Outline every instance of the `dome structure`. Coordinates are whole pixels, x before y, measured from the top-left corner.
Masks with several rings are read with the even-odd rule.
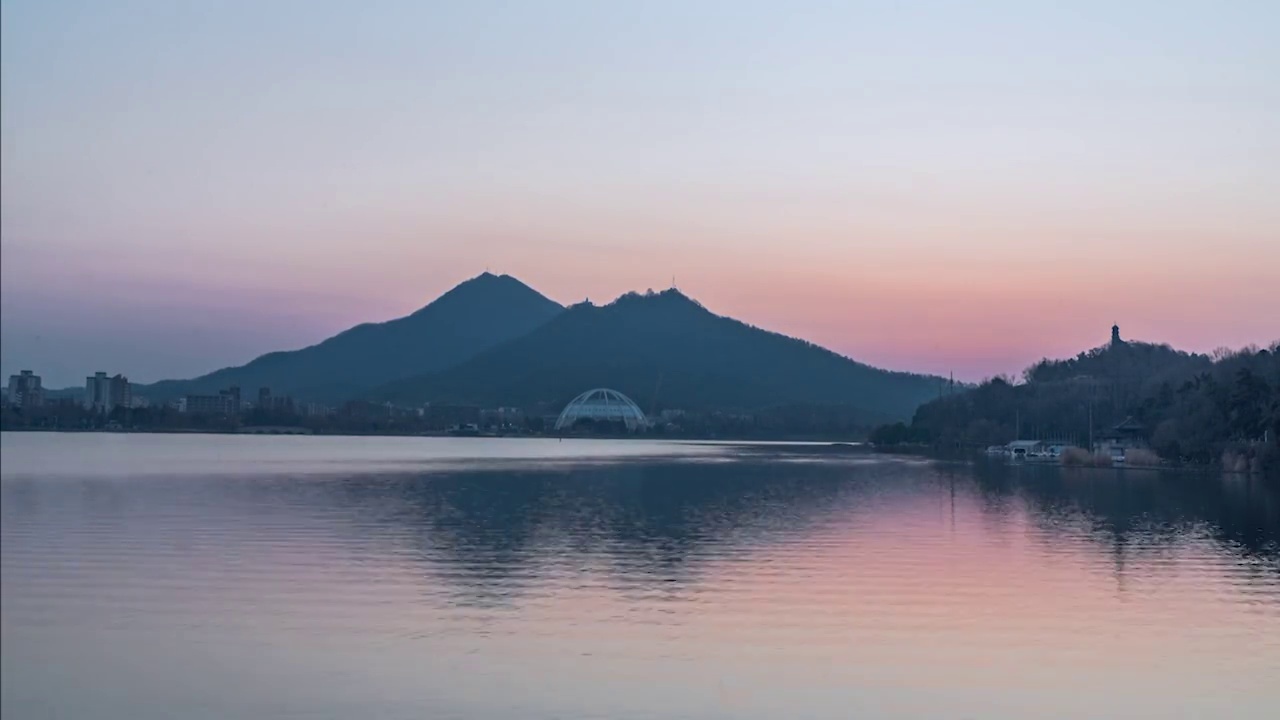
[[[627,396],[615,390],[604,388],[597,388],[582,393],[567,404],[559,416],[554,426],[556,430],[566,430],[580,421],[588,420],[592,422],[622,423],[629,432],[643,429],[648,426],[648,420],[640,408]]]

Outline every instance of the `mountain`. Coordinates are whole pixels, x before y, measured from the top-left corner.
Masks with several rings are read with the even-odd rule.
[[[136,393],[155,399],[214,392],[238,384],[247,397],[265,385],[276,394],[291,394],[300,399],[334,401],[359,395],[371,388],[405,377],[447,368],[493,346],[530,332],[562,312],[563,308],[511,276],[485,273],[455,287],[431,303],[408,316],[385,322],[359,325],[307,348],[265,354],[242,366],[222,369],[190,380],[169,380],[137,388]]]
[[[590,387],[611,387],[627,394],[648,411],[654,404],[681,409],[751,410],[782,405],[836,405],[861,409],[869,420],[909,417],[916,407],[938,393],[938,378],[875,369],[804,341],[769,332],[711,312],[676,290],[653,294],[627,294],[607,306],[575,305],[529,334],[498,346],[452,368],[389,384],[373,393],[375,399],[411,403],[430,401],[531,407],[540,403],[557,406]]]

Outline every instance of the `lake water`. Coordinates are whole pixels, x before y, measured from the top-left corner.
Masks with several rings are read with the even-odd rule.
[[[1,712],[4,718],[481,718],[498,720],[716,718],[1271,718],[1280,712],[1280,490],[1258,479],[1029,467],[973,467],[853,454],[839,448],[552,440],[0,434]]]

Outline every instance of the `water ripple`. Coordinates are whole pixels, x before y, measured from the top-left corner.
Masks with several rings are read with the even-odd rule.
[[[975,468],[785,451],[633,444],[570,450],[488,443],[436,446],[430,441],[366,445],[359,439],[278,445],[137,437],[127,463],[157,462],[164,472],[95,471],[80,435],[34,441],[69,445],[48,469],[6,435],[0,518],[0,616],[3,626],[3,716],[24,717],[429,717],[540,718],[1273,717],[1280,689],[1280,492],[1268,483],[1199,477]],[[194,472],[229,447],[250,453],[217,472]],[[395,457],[375,463],[375,451],[391,449]]]

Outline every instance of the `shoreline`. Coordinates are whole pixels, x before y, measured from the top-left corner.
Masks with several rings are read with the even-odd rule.
[[[872,452],[872,446],[864,440],[843,438],[837,439],[817,436],[729,437],[705,436],[680,436],[645,434],[599,435],[568,434],[564,435],[538,434],[454,434],[447,432],[396,433],[374,432],[263,432],[236,430],[196,429],[177,428],[169,429],[100,429],[34,428],[0,428],[1,433],[95,434],[112,435],[189,435],[277,437],[341,437],[356,438],[369,437],[469,439],[587,440],[724,443],[729,444],[790,444],[826,447],[841,447]]]
[[[1200,474],[1217,473],[1247,477],[1280,477],[1257,471],[1229,469],[1219,464],[1170,463],[1162,460],[1159,464],[1125,464],[1097,465],[1065,463],[1060,459],[1053,461],[1015,461],[1005,458],[994,458],[978,452],[968,453],[944,453],[922,446],[890,447],[879,447],[869,444],[873,452],[889,455],[917,457],[949,462],[958,462],[973,466],[1056,468],[1064,470],[1077,470],[1169,472],[1188,474]]]

